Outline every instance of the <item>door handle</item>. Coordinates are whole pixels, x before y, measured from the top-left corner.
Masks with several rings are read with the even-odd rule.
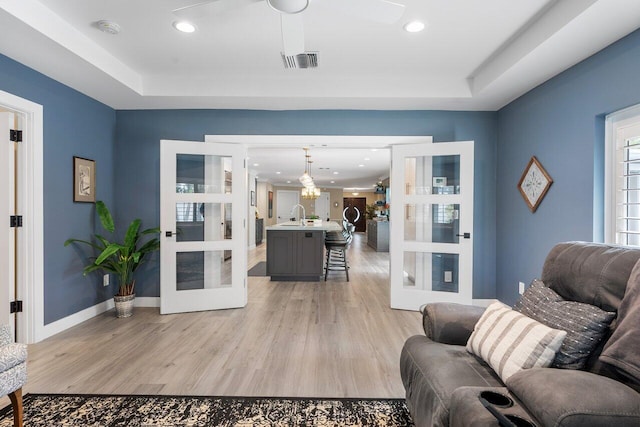
[[[166,231],[165,234],[166,237],[172,237],[174,233],[171,231]]]
[[[466,239],[469,239],[471,235],[470,233],[465,233],[461,234],[456,234],[457,237],[462,237]]]

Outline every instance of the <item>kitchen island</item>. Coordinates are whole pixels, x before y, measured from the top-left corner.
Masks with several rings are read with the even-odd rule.
[[[338,223],[331,221],[317,222],[313,225],[303,225],[297,222],[288,222],[266,227],[267,235],[267,264],[266,271],[273,281],[319,281],[323,274],[324,252],[324,240],[326,231],[340,231],[341,227]]]

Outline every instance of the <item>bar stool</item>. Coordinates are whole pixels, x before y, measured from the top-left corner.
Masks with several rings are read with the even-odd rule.
[[[348,265],[346,255],[346,250],[352,238],[346,231],[341,232],[328,232],[325,237],[326,260],[325,265],[325,281],[327,281],[329,270],[336,270],[345,271],[347,281],[349,281]]]

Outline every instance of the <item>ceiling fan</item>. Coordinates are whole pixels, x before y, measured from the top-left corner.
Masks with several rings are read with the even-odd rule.
[[[208,0],[173,10],[174,14],[178,17],[193,21],[204,19],[208,16],[211,16],[259,2],[264,1],[275,11],[279,13],[281,18],[281,28],[283,47],[283,56],[293,56],[305,53],[302,12],[307,9],[311,0]],[[342,13],[385,24],[390,24],[399,20],[403,13],[405,6],[388,0],[317,0]]]

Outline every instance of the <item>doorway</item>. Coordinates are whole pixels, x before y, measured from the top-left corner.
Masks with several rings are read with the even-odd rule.
[[[17,238],[17,247],[14,247],[15,260],[13,264],[15,279],[17,286],[16,296],[22,301],[22,312],[18,314],[18,322],[15,329],[18,342],[33,343],[52,335],[44,325],[44,283],[43,183],[43,106],[0,90],[0,109],[14,113],[18,118],[18,124],[22,131],[22,142],[18,142],[18,151],[11,155],[14,165],[12,169],[16,171],[13,180],[17,185],[17,192],[13,197],[17,204],[14,212],[22,216],[22,227],[13,230]],[[5,186],[1,202],[6,208],[9,200]],[[8,150],[10,144],[1,144]],[[8,151],[1,156],[5,160]],[[7,172],[3,165],[1,173]],[[6,221],[5,226],[11,225]]]
[[[263,135],[205,135],[205,142],[232,143],[240,144],[250,149],[256,147],[288,147],[293,148],[321,146],[347,148],[390,149],[399,153],[409,153],[404,157],[398,157],[398,162],[392,160],[391,200],[390,235],[395,236],[390,243],[390,277],[389,288],[392,293],[408,297],[411,301],[411,306],[405,309],[415,310],[421,304],[438,298],[464,300],[466,304],[471,302],[472,281],[473,239],[472,221],[464,228],[460,248],[432,242],[428,232],[415,237],[405,233],[405,221],[423,224],[423,218],[434,224],[431,228],[440,226],[442,222],[461,222],[472,218],[472,205],[463,211],[455,205],[463,205],[462,198],[472,200],[473,178],[473,149],[466,150],[464,156],[464,174],[471,179],[461,187],[463,194],[432,194],[432,187],[438,187],[442,176],[433,166],[433,157],[446,156],[457,156],[462,145],[455,143],[449,145],[445,143],[431,144],[434,138],[427,136],[357,136]],[[420,175],[420,185],[413,189],[418,193],[407,192],[413,187],[405,186],[405,173],[413,165],[404,158],[419,157],[422,166],[416,170]],[[435,278],[429,272],[429,263],[425,261],[429,255],[449,257],[441,266],[443,279]],[[455,282],[456,289],[450,292],[430,291],[440,282],[450,285]],[[392,308],[403,308],[404,303],[397,303],[392,296],[391,304]],[[459,259],[457,267],[447,264],[449,258]],[[442,215],[433,220],[434,204]],[[412,262],[415,257],[422,257],[419,262]],[[420,216],[414,213],[420,208]],[[422,151],[411,152],[414,148]],[[461,271],[457,277],[455,271]],[[441,210],[440,205],[447,205]],[[455,193],[458,189],[453,185]]]
[[[326,192],[321,192],[319,198],[315,200],[315,214],[323,221],[327,220],[328,221],[330,217],[330,193]]]
[[[365,216],[366,208],[366,197],[345,197],[343,200],[343,219],[354,225],[356,232],[366,232],[366,220]]]

